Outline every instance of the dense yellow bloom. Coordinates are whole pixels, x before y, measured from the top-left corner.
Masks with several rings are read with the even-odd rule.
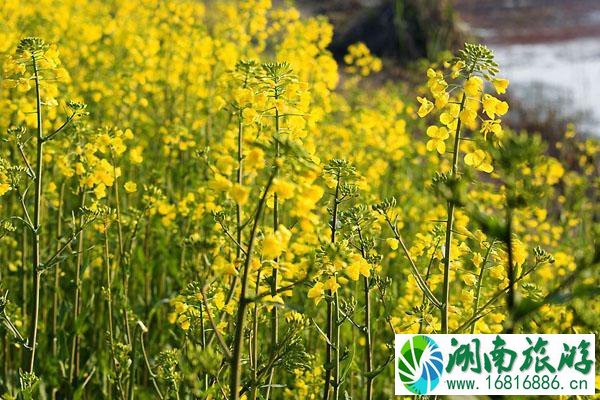
[[[244,205],[247,203],[249,196],[249,189],[237,183],[235,183],[230,187],[228,192],[231,197],[234,201],[240,205]]]
[[[451,96],[447,93],[445,92],[435,96],[435,105],[438,109],[442,109],[443,108],[448,104],[450,97]]]
[[[557,183],[565,174],[565,169],[557,160],[550,158],[545,165],[541,166],[539,173],[546,178],[548,184],[553,185]]]
[[[101,199],[105,197],[106,197],[106,185],[102,183],[99,184],[94,187],[94,193],[97,199]]]
[[[483,80],[478,76],[472,76],[465,82],[464,89],[467,96],[474,97],[478,98],[481,94],[483,90]]]
[[[269,259],[274,259],[280,256],[287,248],[289,244],[292,234],[284,225],[280,225],[277,230],[273,233],[266,235],[263,241],[262,246],[262,253],[264,258]]]
[[[465,107],[460,113],[459,115],[460,119],[463,123],[467,125],[471,125],[475,123],[476,122],[477,114],[475,110],[468,108]]]
[[[346,71],[352,73],[358,73],[362,76],[366,76],[373,72],[379,72],[382,67],[381,59],[373,56],[367,46],[362,41],[348,46],[348,52],[344,57],[344,61],[346,65]]]
[[[427,71],[428,80],[427,85],[435,101],[435,107],[441,109],[445,107],[448,103],[450,96],[446,91],[448,85],[445,80],[442,72],[437,72],[430,68]]]
[[[484,260],[482,256],[479,252],[475,252],[472,256],[472,261],[475,267],[480,267]]]
[[[254,122],[258,116],[258,112],[255,109],[251,108],[245,108],[242,113],[243,120],[245,124],[250,124]]]
[[[515,266],[522,266],[524,263],[528,255],[527,250],[525,246],[520,240],[514,238],[512,239],[513,257],[513,261]]]
[[[257,169],[258,169],[262,168],[265,162],[264,157],[264,152],[259,149],[252,149],[246,156],[245,160],[245,164],[248,168]]]
[[[131,162],[135,164],[141,164],[143,161],[142,150],[143,149],[139,146],[132,148],[129,153],[129,157]]]
[[[271,189],[273,193],[277,193],[278,197],[282,200],[284,200],[292,198],[294,194],[295,188],[294,184],[281,178],[277,178],[273,180]]]

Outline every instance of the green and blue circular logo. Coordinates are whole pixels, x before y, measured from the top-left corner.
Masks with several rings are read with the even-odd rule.
[[[443,355],[437,343],[429,337],[424,335],[417,335],[406,341],[402,347],[397,362],[400,379],[408,390],[415,394],[420,395],[430,393],[439,384],[443,370]]]

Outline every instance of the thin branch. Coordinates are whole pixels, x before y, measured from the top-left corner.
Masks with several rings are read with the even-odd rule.
[[[66,249],[77,237],[81,231],[82,232],[85,229],[86,225],[84,224],[79,227],[77,231],[75,231],[63,246],[57,250],[53,256],[49,258],[46,262],[41,265],[45,266],[52,265],[53,263]]]
[[[23,149],[23,146],[20,142],[17,146],[17,147],[22,158],[26,166],[27,170],[27,174],[31,179],[35,180],[35,173],[30,163],[27,158],[25,153]]]
[[[399,242],[406,256],[409,261],[411,267],[411,271],[419,287],[436,308],[441,308],[442,304],[435,296],[431,291],[421,276],[416,265],[411,256],[397,228],[396,224],[392,222],[387,214],[383,214],[395,237]]]
[[[44,142],[52,140],[57,135],[68,126],[70,122],[72,122],[76,114],[76,112],[72,112],[74,113],[69,116],[68,116],[64,123],[52,133],[42,138],[43,143]]]
[[[35,233],[36,229],[30,216],[29,212],[25,203],[25,197],[26,193],[21,193],[21,192],[19,188],[17,188],[17,192],[24,215],[25,215],[26,221],[24,220],[27,224],[31,231]]]
[[[485,311],[485,309],[494,303],[504,294],[509,291],[511,285],[508,285],[502,289],[501,289],[494,294],[486,303],[475,312],[474,312],[473,316],[466,321],[459,327],[453,333],[458,333],[462,331],[481,318],[484,315],[480,315]],[[541,263],[536,263],[531,268],[524,272],[518,277],[515,279],[514,284],[518,283],[520,281],[533,272]]]
[[[245,256],[247,256],[247,252],[246,251],[242,246],[231,234],[225,226],[221,220],[217,221],[223,230],[226,235],[236,246]]]
[[[285,286],[279,287],[274,293],[277,294],[285,292],[307,281],[308,281],[308,274],[307,276],[300,280],[296,281],[295,282]],[[248,303],[256,302],[257,301],[261,300],[261,299],[271,295],[272,297],[273,293],[274,292],[268,291],[259,294],[253,297],[248,297],[247,299]]]
[[[364,326],[362,326],[356,322],[348,315],[342,310],[340,310],[340,314],[341,314],[343,318],[338,322],[338,325],[341,325],[346,320],[350,321],[350,323],[356,327],[361,333],[365,333],[366,329],[366,327]]]
[[[159,399],[163,400],[164,398],[156,380],[156,376],[157,376],[152,370],[150,365],[145,347],[143,337],[146,332],[142,328],[140,331],[140,341],[142,353],[146,366],[152,382],[155,390],[159,398]]]
[[[223,338],[216,326],[208,305],[206,297],[206,288],[205,286],[201,288],[202,302],[206,310],[207,316],[210,323],[215,333],[218,342],[224,352],[227,359],[230,360],[232,359],[232,355]]]
[[[481,292],[482,285],[483,281],[483,277],[485,272],[485,267],[495,242],[493,238],[487,250],[484,258],[482,262],[481,267],[480,274],[478,275],[478,279],[476,289],[476,293],[473,305],[473,312],[474,312],[473,316],[476,316],[476,313],[479,307],[479,303]],[[475,329],[476,324],[475,320],[471,326],[471,334],[473,334]]]

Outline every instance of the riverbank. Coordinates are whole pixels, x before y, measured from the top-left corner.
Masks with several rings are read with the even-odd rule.
[[[484,43],[494,50],[497,60],[502,67],[502,74],[511,81],[511,95],[520,102],[542,114],[561,114],[553,117],[574,122],[579,129],[595,136],[600,136],[597,126],[600,119],[600,17],[600,2],[595,0],[453,0],[466,29],[474,33]]]
[[[600,38],[600,2],[596,0],[452,0],[463,22],[467,24],[468,29],[490,44],[526,44],[553,43],[563,41],[570,41],[583,38]]]

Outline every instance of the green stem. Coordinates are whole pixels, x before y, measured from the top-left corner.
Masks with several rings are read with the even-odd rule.
[[[334,294],[335,309],[334,330],[335,361],[334,371],[333,396],[333,400],[339,400],[339,395],[341,383],[340,378],[340,318],[339,295],[337,289]]]
[[[52,335],[52,354],[55,358],[57,356],[58,348],[57,325],[58,321],[58,307],[59,299],[60,279],[61,269],[60,267],[61,263],[57,262],[55,266],[53,299],[52,316],[52,325],[51,329]],[[62,220],[64,195],[65,183],[63,182],[60,190],[58,211],[57,218],[57,251],[60,251],[60,242],[62,234]]]
[[[237,174],[237,182],[240,186],[243,185],[243,164],[244,156],[243,147],[244,133],[242,109],[238,109],[238,126],[237,149],[237,156],[238,166],[236,176]],[[241,204],[236,204],[236,228],[237,244],[236,255],[237,259],[241,259],[242,247],[241,249],[244,224],[242,223],[243,211]],[[234,274],[226,299],[225,304],[229,303],[231,300],[238,282],[238,276]],[[243,88],[247,88],[249,76],[247,73],[244,79]]]
[[[145,347],[144,343],[143,336],[145,332],[142,330],[140,330],[140,345],[145,363],[147,369],[154,388],[157,395],[160,400],[165,399],[158,385],[156,378],[156,374],[152,371]]]
[[[273,307],[271,314],[271,345],[274,352],[277,346],[279,340],[278,333],[279,328],[278,311],[278,307]],[[279,110],[275,107],[275,131],[277,137],[275,139],[275,160],[279,159],[280,153],[279,137],[280,125],[280,120]],[[277,294],[278,266],[279,258],[277,257],[274,261],[274,265],[272,269],[271,293],[273,297]],[[273,217],[273,230],[277,231],[279,224],[279,210],[278,195],[276,191],[274,194]],[[271,391],[272,382],[275,370],[274,366],[269,373],[266,395],[266,400],[269,400]]]
[[[137,341],[135,336],[132,339],[132,352],[131,361],[129,382],[128,393],[128,400],[134,400],[135,388],[136,377],[137,357]],[[137,325],[134,329],[134,335],[135,335],[135,330],[138,330]]]
[[[5,378],[3,379],[8,379],[9,375],[10,368],[9,351],[9,343],[7,334],[5,334],[2,339],[3,347],[2,345],[3,351],[2,349],[3,355],[3,374]]]
[[[241,382],[241,358],[243,337],[246,321],[246,317],[245,313],[249,301],[246,295],[248,283],[248,276],[253,254],[256,235],[268,193],[277,170],[276,168],[268,181],[263,194],[259,202],[250,235],[246,258],[243,267],[241,285],[241,289],[236,316],[236,323],[234,337],[230,378],[230,400],[239,400],[240,395],[239,390]]]
[[[365,353],[365,370],[367,374],[366,391],[366,400],[372,400],[373,382],[374,377],[370,376],[373,369],[373,363],[371,329],[371,315],[369,279],[368,277],[364,277],[364,286],[365,308],[365,340],[366,344]]]
[[[473,305],[473,317],[478,310],[483,280],[486,264],[491,253],[491,251],[495,243],[495,239],[492,240],[487,250],[481,266],[480,272],[478,276],[477,284],[476,289],[476,293]],[[474,334],[477,322],[475,320],[471,326],[470,334]]]
[[[487,309],[493,304],[501,297],[510,290],[510,284],[499,290],[482,306],[477,310],[472,317],[471,317],[455,330],[454,329],[454,333],[459,333],[468,327],[480,318],[483,317],[483,311]],[[536,270],[540,263],[537,263],[514,279],[515,284],[519,282]]]
[[[213,330],[214,334],[217,339],[217,341],[223,351],[225,357],[229,360],[232,356],[230,353],[225,341],[219,331],[216,325],[209,308],[205,287],[201,288],[202,301],[203,305],[206,311],[207,318]],[[207,346],[207,342],[205,337],[203,337],[204,348],[208,347]],[[203,330],[203,336],[204,334],[204,328]]]
[[[443,282],[443,290],[441,306],[441,333],[448,334],[448,312],[450,285],[450,265],[451,249],[453,225],[455,206],[455,201],[451,198],[448,202],[447,213],[447,219],[445,237],[445,252],[444,259]],[[464,108],[466,97],[466,93],[463,93],[460,105],[455,136],[453,153],[451,179],[453,180],[456,176],[458,167],[458,159],[460,143],[461,123],[460,114]]]
[[[109,229],[108,224],[105,224],[104,231],[104,257],[105,261],[106,283],[107,309],[109,345],[110,347],[109,352],[114,369],[117,370],[117,362],[114,350],[114,335],[113,318],[112,295],[112,274],[111,270],[109,250],[108,229]],[[121,384],[119,380],[117,380],[117,388],[122,399],[124,396],[124,392]]]
[[[17,147],[24,163],[25,163],[27,169],[27,173],[28,175],[31,179],[35,179],[35,173],[25,154],[22,143],[18,143]]]
[[[113,184],[114,188],[115,201],[118,242],[118,264],[122,271],[122,295],[125,303],[123,309],[123,320],[127,341],[127,343],[131,343],[132,339],[129,323],[129,299],[128,294],[129,290],[129,276],[130,274],[128,260],[124,264],[124,243],[122,230],[121,211],[120,206],[119,185],[117,172],[116,160],[113,153],[112,158],[114,182]]]
[[[238,113],[238,126],[237,149],[237,156],[238,166],[236,176],[237,174],[237,182],[239,185],[243,185],[243,161],[244,157],[243,150],[243,123],[242,110],[240,109]],[[242,206],[237,202],[236,207],[236,255],[237,259],[241,259],[242,251],[243,226],[242,219]],[[226,299],[225,304],[229,303],[233,296],[238,282],[238,276],[234,274]]]
[[[384,216],[395,238],[400,244],[402,248],[405,255],[409,261],[412,273],[418,286],[432,303],[436,308],[441,308],[442,304],[440,302],[431,291],[425,281],[422,277],[401,235],[395,223],[391,221],[387,213],[384,213]]]
[[[254,386],[252,392],[252,399],[256,400],[258,395],[258,332],[258,308],[259,302],[255,300],[254,304],[253,319],[253,331],[252,338],[253,342],[252,349],[253,353],[252,354],[253,366],[252,364]],[[261,270],[259,269],[257,273],[255,293],[255,298],[258,296],[260,284]]]
[[[282,356],[281,351],[292,337],[293,335],[293,331],[290,331],[288,335],[283,337],[280,341],[277,348],[271,354],[268,361],[266,362],[266,366],[261,369],[258,373],[256,379],[249,383],[245,385],[240,391],[240,396],[248,392],[249,388],[257,382],[261,380],[263,376],[267,374],[267,372],[271,370],[273,366],[276,362],[280,361]]]
[[[424,280],[426,284],[429,279],[430,275],[432,266],[434,261],[435,255],[439,246],[441,239],[438,239],[434,247],[426,272]],[[418,333],[422,333],[423,328],[425,319],[425,315],[427,307],[427,297],[423,293],[421,305],[422,304],[421,316],[419,324],[419,328]]]
[[[22,320],[26,320],[27,316],[28,294],[28,283],[27,274],[25,269],[28,264],[28,253],[29,241],[27,237],[28,229],[22,229],[22,238],[21,249],[22,253],[21,258],[21,267],[19,271],[20,276],[21,290],[21,301],[22,305],[21,312],[21,316]],[[19,365],[25,365],[26,355],[25,355],[28,350],[27,348],[23,346],[21,352],[20,351]]]
[[[200,329],[201,333],[200,337],[201,347],[203,351],[206,350],[207,346],[206,335],[206,330],[204,320],[204,314],[203,307],[199,308]],[[208,374],[204,373],[203,376],[204,390],[208,390],[209,384],[208,380],[209,380]],[[203,302],[204,300],[204,294],[202,294],[203,298]]]
[[[36,174],[35,179],[34,218],[33,222],[34,230],[32,241],[32,253],[33,293],[34,297],[32,307],[31,316],[32,320],[29,341],[31,348],[28,371],[33,374],[35,363],[35,356],[37,345],[37,338],[39,317],[40,301],[40,280],[41,276],[40,253],[41,202],[42,192],[43,149],[43,143],[42,108],[40,88],[38,70],[36,58],[32,55],[36,94],[37,134]]]
[[[324,400],[328,400],[330,395],[330,391],[332,370],[331,366],[333,354],[333,346],[332,346],[334,334],[334,325],[337,325],[337,319],[334,324],[334,315],[332,303],[333,295],[330,289],[327,292],[327,335],[326,360],[325,377],[323,397]],[[331,243],[335,243],[336,237],[339,201],[338,199],[340,190],[340,175],[338,174],[336,185],[332,215],[331,236]]]
[[[372,342],[371,333],[371,315],[370,292],[370,279],[366,275],[363,279],[363,290],[365,305],[365,323],[363,332],[365,337],[365,375],[367,376],[366,387],[366,400],[372,400],[373,382],[374,376],[372,376],[373,366]],[[359,222],[356,222],[361,248],[361,257],[367,261],[367,253],[365,252],[364,241]]]
[[[506,224],[505,241],[507,248],[507,271],[509,283],[507,297],[508,319],[508,325],[507,323],[506,333],[513,333],[514,329],[515,305],[515,273],[514,269],[512,239],[512,208],[510,204],[507,204],[506,209]]]
[[[73,309],[73,325],[74,329],[71,349],[71,353],[69,373],[69,381],[74,384],[79,375],[80,357],[79,353],[80,345],[80,339],[78,329],[78,320],[81,309],[81,271],[83,263],[84,243],[84,234],[83,229],[79,232],[78,245],[78,250],[75,275],[75,289]],[[82,190],[80,197],[80,202],[82,208],[85,204],[85,191]],[[81,226],[83,226],[84,218],[82,214],[81,219]]]
[[[240,186],[243,185],[243,162],[244,158],[243,147],[243,127],[242,112],[240,109],[238,120],[238,125],[237,156],[238,160],[237,177],[237,182]],[[236,205],[236,227],[237,241],[241,246],[242,240],[242,205],[238,203]],[[241,257],[241,248],[238,246],[236,249],[236,255],[238,259]]]
[[[56,359],[58,352],[58,338],[57,334],[58,318],[59,296],[60,285],[61,263],[57,262],[54,268],[54,282],[52,314],[51,320],[52,356]],[[60,251],[60,242],[62,235],[62,227],[63,207],[65,183],[62,182],[59,197],[59,203],[57,217],[57,230],[56,234],[57,240],[57,246],[56,251]],[[51,394],[51,399],[56,399],[58,388],[53,388]]]

